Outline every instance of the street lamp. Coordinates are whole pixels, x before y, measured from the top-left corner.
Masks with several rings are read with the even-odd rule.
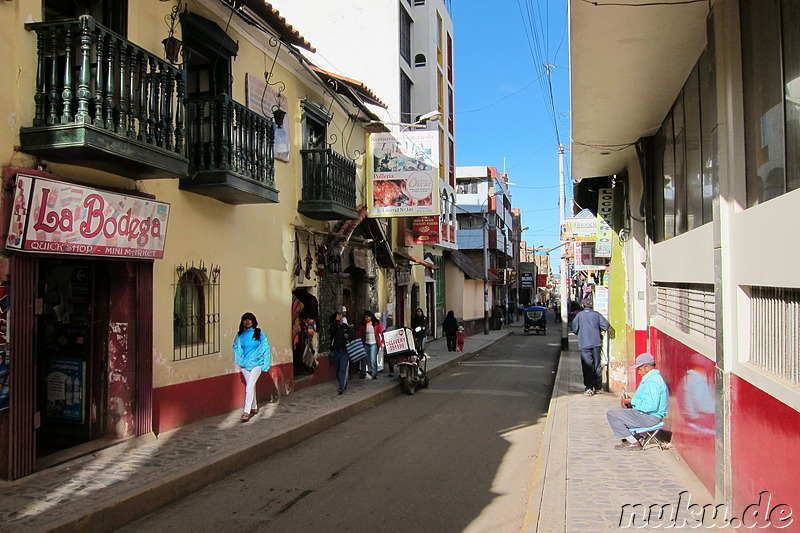
[[[386,122],[379,120],[368,121],[364,123],[364,126],[379,125],[389,125],[402,126],[408,129],[422,129],[427,127],[427,121],[438,121],[441,117],[441,112],[435,110],[418,116],[416,120],[412,123],[394,122]]]

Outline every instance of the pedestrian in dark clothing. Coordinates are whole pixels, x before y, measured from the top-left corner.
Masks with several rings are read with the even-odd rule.
[[[330,317],[329,324],[329,330],[331,341],[331,361],[336,371],[338,383],[338,393],[342,394],[347,387],[347,377],[349,361],[346,348],[347,344],[354,336],[349,326],[344,322],[344,318],[342,312],[336,312]]]
[[[413,333],[417,354],[421,357],[425,355],[425,348],[428,325],[428,320],[422,308],[418,308],[411,320],[411,328]]]
[[[585,391],[585,395],[592,396],[602,390],[601,351],[602,339],[601,332],[608,331],[610,325],[603,315],[592,309],[591,303],[585,303],[583,311],[576,314],[572,322],[572,330],[578,337],[578,343],[581,354],[581,359]]]
[[[457,347],[457,339],[456,334],[459,324],[454,315],[454,310],[449,310],[443,322],[443,331],[446,337],[448,352],[456,351]]]

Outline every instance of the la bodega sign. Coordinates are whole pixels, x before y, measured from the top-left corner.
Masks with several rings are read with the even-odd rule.
[[[6,248],[26,252],[150,259],[163,258],[170,204],[150,199],[117,194],[53,180],[18,174]]]

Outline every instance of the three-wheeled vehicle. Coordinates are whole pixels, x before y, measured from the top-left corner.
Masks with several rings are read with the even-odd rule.
[[[531,306],[524,309],[524,334],[526,335],[532,332],[537,333],[546,334],[547,324],[547,308],[542,306]]]

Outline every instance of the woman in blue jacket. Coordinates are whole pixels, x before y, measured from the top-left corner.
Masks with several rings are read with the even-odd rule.
[[[244,410],[241,420],[245,422],[258,412],[256,393],[256,383],[262,371],[268,371],[271,365],[271,353],[266,334],[257,327],[258,323],[254,314],[247,312],[242,315],[238,333],[233,344],[233,348],[235,363],[240,367],[246,383],[246,390]]]

